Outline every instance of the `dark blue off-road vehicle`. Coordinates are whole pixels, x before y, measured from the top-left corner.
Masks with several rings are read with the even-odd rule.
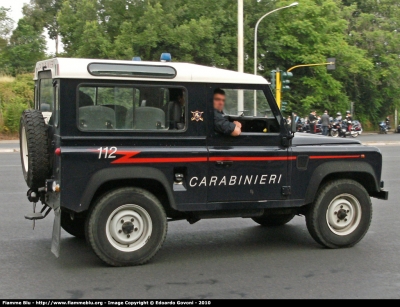
[[[30,202],[42,202],[42,209],[27,215],[27,219],[38,220],[54,210],[54,220],[52,250],[58,256],[61,228],[77,237],[84,237],[98,257],[110,265],[119,266],[143,264],[151,259],[160,248],[166,236],[168,222],[185,219],[192,224],[202,219],[236,217],[250,218],[262,226],[277,226],[286,224],[296,215],[304,215],[309,232],[318,243],[329,248],[351,247],[363,238],[369,227],[373,215],[370,197],[388,199],[381,180],[382,156],[378,148],[363,146],[355,139],[332,138],[299,133],[295,134],[296,126],[289,127],[282,116],[267,81],[263,77],[226,70],[185,63],[56,58],[37,63],[35,71],[35,108],[24,112],[21,117],[20,138],[22,170],[29,189],[27,193]],[[242,125],[242,134],[236,137],[222,135],[214,131],[213,92],[218,87],[226,92],[226,115],[230,121],[239,121]]]

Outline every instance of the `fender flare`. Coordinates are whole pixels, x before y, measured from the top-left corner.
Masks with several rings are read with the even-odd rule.
[[[167,179],[165,175],[160,170],[150,167],[145,167],[130,166],[126,167],[111,168],[103,169],[95,173],[90,179],[81,198],[80,205],[80,211],[84,211],[88,209],[93,197],[98,189],[104,184],[110,181],[116,180],[133,179],[149,179],[157,181],[162,184],[162,185],[166,191],[169,201],[171,207],[176,209],[175,200]]]
[[[377,182],[375,173],[371,165],[365,162],[353,162],[350,164],[337,161],[330,162],[326,162],[319,166],[315,169],[312,175],[306,191],[305,198],[305,205],[313,202],[315,198],[316,194],[321,183],[326,176],[336,173],[352,173],[365,174],[374,178],[373,189],[374,187],[374,192],[379,192],[380,190],[379,182]],[[371,191],[368,192],[371,194]]]

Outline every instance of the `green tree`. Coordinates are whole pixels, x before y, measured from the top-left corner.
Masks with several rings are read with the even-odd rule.
[[[30,0],[29,4],[24,4],[23,9],[23,13],[25,17],[32,26],[34,26],[37,31],[41,31],[44,27],[46,29],[50,39],[54,40],[55,44],[55,54],[58,55],[59,35],[59,27],[57,19],[57,15],[61,7],[63,0]]]
[[[95,0],[67,0],[62,3],[62,7],[58,14],[57,21],[59,25],[65,52],[69,56],[79,56],[83,54],[90,54],[95,57],[103,58],[105,54],[111,53],[111,49],[105,52],[105,48],[112,48],[109,46],[100,46],[96,45],[90,46],[83,46],[87,44],[88,32],[95,36],[99,35],[103,39],[100,41],[104,42],[108,39],[106,35],[106,26],[99,22],[98,16],[99,8],[100,10],[99,3]],[[93,22],[98,24],[95,28]],[[86,36],[82,35],[86,30]],[[89,49],[93,47],[93,51]]]
[[[5,52],[5,57],[7,60],[9,69],[13,75],[20,74],[18,73],[32,72],[37,61],[42,60],[46,58],[46,42],[44,37],[41,33],[37,31],[23,18],[18,21],[18,26],[13,32]]]
[[[81,45],[78,49],[76,53],[78,57],[95,58],[108,58],[109,54],[111,51],[111,46],[109,42],[101,30],[99,30],[100,26],[97,21],[88,21],[85,25],[81,38],[85,43]]]
[[[13,21],[9,16],[10,8],[7,8],[0,6],[0,38],[5,39],[7,39],[9,36],[12,30],[14,22]]]
[[[14,22],[13,21],[9,16],[10,8],[0,7],[0,74],[4,74],[6,72],[5,68],[7,64],[6,60],[5,51],[7,44],[8,44],[9,36],[12,30]]]
[[[270,70],[278,68],[285,70],[297,64],[309,64],[325,62],[327,57],[335,57],[337,61],[337,70],[328,72],[325,67],[317,67],[296,69],[291,84],[292,90],[283,94],[283,99],[289,101],[288,110],[306,114],[312,109],[322,110],[327,108],[332,113],[350,108],[350,101],[355,103],[357,116],[361,119],[375,121],[383,114],[399,104],[399,89],[395,84],[400,72],[398,61],[399,39],[398,33],[399,3],[395,0],[336,0],[301,0],[299,6],[277,12],[264,19],[258,30],[258,73],[269,79]],[[237,70],[237,1],[225,0],[198,0],[64,0],[57,16],[57,22],[67,56],[130,59],[134,56],[139,56],[144,60],[158,60],[161,52],[171,52],[174,61],[183,61]],[[291,0],[262,1],[258,0],[244,0],[245,71],[253,74],[254,27],[260,17],[271,10],[290,4]]]
[[[348,109],[349,100],[342,83],[342,77],[346,79],[351,75],[363,73],[371,69],[372,65],[369,60],[365,59],[364,52],[355,46],[351,46],[346,40],[347,21],[342,18],[341,5],[340,1],[334,0],[303,0],[298,7],[283,10],[267,17],[260,25],[258,36],[258,48],[262,71],[259,72],[267,78],[271,69],[279,68],[284,71],[294,65],[303,64],[324,63],[328,57],[337,57],[337,70],[331,73],[324,67],[301,68],[293,70],[294,76],[291,81],[291,91],[283,94],[284,100],[289,100],[289,110],[293,110],[301,114],[308,114],[311,109],[323,110],[328,109],[331,113]],[[259,9],[258,12],[267,12],[275,7]],[[288,5],[290,1],[279,1],[279,6]],[[265,13],[255,13],[257,19]],[[261,1],[257,6],[262,6]]]
[[[348,0],[344,2],[344,17],[348,22],[348,34],[347,39],[350,44],[355,45],[362,49],[366,52],[366,57],[373,63],[373,69],[367,74],[360,75],[354,78],[349,78],[344,81],[348,94],[355,103],[355,110],[364,121],[369,120],[375,123],[381,120],[400,106],[400,89],[396,81],[400,78],[400,65],[399,61],[400,39],[400,7],[398,1],[394,0],[387,0],[375,1],[371,0],[361,1]]]

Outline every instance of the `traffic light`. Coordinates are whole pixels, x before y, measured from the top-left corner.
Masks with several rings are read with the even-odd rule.
[[[289,87],[290,81],[289,79],[293,77],[293,73],[289,72],[281,72],[281,80],[282,86],[281,90],[282,92],[289,91],[290,89],[290,85]]]
[[[272,70],[271,73],[271,77],[270,86],[274,91],[276,88],[276,70]]]
[[[288,103],[286,101],[282,101],[281,104],[281,111],[286,111],[286,107]]]
[[[336,68],[336,58],[328,58],[327,61],[327,63],[329,63],[327,66],[327,70],[335,70]]]

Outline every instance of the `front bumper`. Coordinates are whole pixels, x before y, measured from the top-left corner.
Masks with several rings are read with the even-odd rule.
[[[388,200],[388,198],[389,192],[383,189],[379,190],[381,191],[375,193],[372,195],[371,196],[375,198],[384,200]]]

